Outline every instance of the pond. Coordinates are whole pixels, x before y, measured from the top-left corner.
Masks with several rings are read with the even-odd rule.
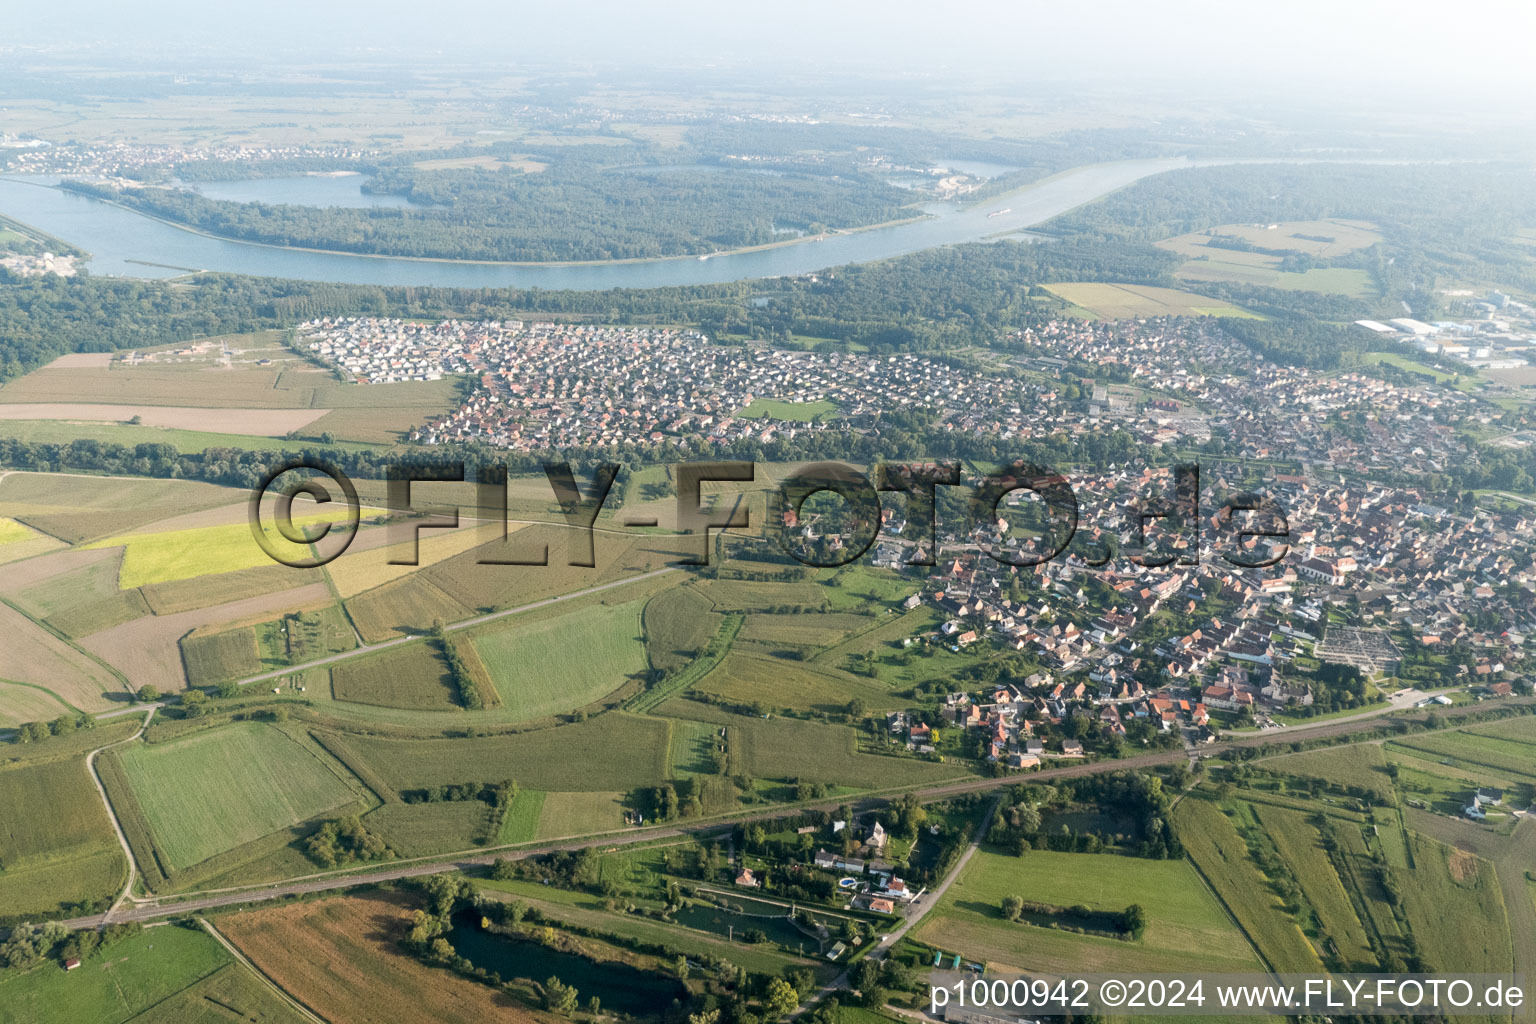
[[[792,924],[787,918],[787,907],[743,897],[732,896],[726,898],[729,910],[698,901],[674,914],[677,923],[741,941],[746,933],[755,930],[763,932],[769,941],[792,950],[803,948],[812,953],[818,952],[818,941]],[[834,921],[823,921],[830,927],[838,923]]]
[[[532,939],[499,935],[480,929],[477,916],[465,914],[455,918],[455,925],[446,937],[455,950],[477,967],[499,974],[503,979],[526,978],[541,983],[552,976],[576,988],[582,1003],[597,995],[604,1011],[647,1016],[668,1009],[674,1000],[686,1001],[688,994],[684,985],[674,977],[613,961],[596,961],[573,953],[552,949]]]

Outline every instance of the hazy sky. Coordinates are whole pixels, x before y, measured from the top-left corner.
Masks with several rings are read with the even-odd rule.
[[[1513,90],[1522,104],[1536,94],[1536,64],[1529,51],[1536,34],[1536,0],[1463,0],[1454,4],[1416,0],[1059,0],[993,0],[968,4],[881,0],[708,0],[538,0],[271,0],[240,5],[201,0],[73,0],[65,5],[8,2],[0,16],[0,46],[95,42],[129,55],[183,46],[260,57],[383,49],[403,53],[503,57],[510,63],[583,61],[673,65],[770,59],[788,64],[1001,74],[1025,78],[1086,80],[1110,85],[1176,81],[1236,82],[1270,93],[1341,81],[1369,84],[1373,91],[1492,94]]]

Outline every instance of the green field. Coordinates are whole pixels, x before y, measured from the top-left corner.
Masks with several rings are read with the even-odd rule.
[[[1261,764],[1265,769],[1311,778],[1319,778],[1333,785],[1344,787],[1359,787],[1374,794],[1379,801],[1390,802],[1393,791],[1391,779],[1385,772],[1386,759],[1379,745],[1355,744],[1286,755],[1266,760]]]
[[[795,614],[754,613],[748,616],[741,635],[742,639],[769,645],[783,645],[791,647],[818,648],[838,643],[853,633],[869,629],[881,623],[880,618],[844,612],[813,613]]]
[[[1514,958],[1505,908],[1493,867],[1487,861],[1415,833],[1408,834],[1413,868],[1400,871],[1407,920],[1427,963],[1426,970],[1488,973],[1509,972]]]
[[[534,838],[540,839],[583,836],[601,832],[615,831],[623,827],[623,794],[618,792],[548,792],[542,800]]]
[[[503,818],[499,839],[503,843],[517,843],[526,842],[536,837],[546,795],[544,791],[521,789]]]
[[[1536,761],[1530,744],[1494,736],[1460,732],[1403,736],[1393,741],[1394,746],[1416,752],[1435,760],[1449,760],[1453,767],[1491,769],[1510,774],[1523,781],[1536,781]]]
[[[920,941],[1000,966],[1033,971],[1257,971],[1259,963],[1245,940],[1187,862],[1150,860],[1105,854],[1095,855],[1031,851],[1021,858],[983,850],[973,857],[955,884],[915,934]],[[1138,903],[1147,911],[1149,923],[1143,940],[1131,941],[1074,933],[1007,921],[998,907],[1010,894],[1038,902],[1116,912]]]
[[[809,422],[819,417],[825,417],[837,411],[838,406],[831,401],[795,402],[764,398],[757,398],[736,414],[743,418],[769,418],[777,420],[796,422]]]
[[[1365,928],[1357,916],[1347,893],[1322,845],[1320,834],[1304,812],[1268,805],[1251,805],[1265,832],[1289,867],[1318,919],[1319,934],[1313,937],[1315,945],[1333,944],[1342,960],[1353,969],[1373,970],[1378,967]]]
[[[429,711],[453,710],[459,706],[458,695],[447,663],[430,642],[414,642],[382,653],[340,661],[331,667],[332,694],[336,700],[394,708]]]
[[[678,586],[663,590],[647,601],[642,618],[648,657],[652,667],[667,673],[680,671],[692,662],[718,630],[722,615],[713,610],[713,602],[692,586]]]
[[[472,644],[486,667],[505,708],[514,720],[527,720],[571,711],[592,703],[645,674],[647,664],[638,601],[619,605],[593,604],[549,618],[530,621],[515,620],[474,635]]]
[[[1264,876],[1250,859],[1245,842],[1219,808],[1208,800],[1190,797],[1179,802],[1172,818],[1188,855],[1271,967],[1278,972],[1303,972],[1320,970],[1320,961],[1295,922],[1284,913]]]
[[[515,779],[523,789],[592,792],[625,792],[637,786],[656,786],[667,779],[668,722],[613,711],[578,723],[503,736],[418,740],[349,735],[336,738],[337,748],[350,765],[355,758],[366,772],[388,788],[399,791],[474,781]]]
[[[242,965],[231,963],[132,1018],[132,1024],[228,1024],[235,1017],[250,1024],[308,1024],[309,1020],[274,993],[268,984]]]
[[[1489,724],[1472,727],[1465,731],[1476,735],[1484,735],[1527,744],[1536,745],[1536,716],[1521,716]]]
[[[261,667],[254,627],[245,627],[211,635],[190,635],[182,639],[180,644],[188,681],[191,686],[206,686],[224,681],[244,678],[257,673]]]
[[[700,592],[712,601],[717,611],[767,612],[783,606],[790,606],[820,611],[826,606],[827,598],[822,588],[811,582],[782,582],[738,580],[707,580],[695,585]]]
[[[490,808],[481,800],[385,804],[370,812],[363,821],[367,827],[380,833],[392,848],[404,857],[418,857],[473,848],[483,834]]]
[[[118,941],[88,958],[77,970],[65,973],[55,961],[46,962],[23,973],[0,973],[0,1021],[9,1024],[119,1024],[135,1017],[233,962],[224,949],[201,929],[171,926],[149,929]],[[274,1015],[270,1020],[288,1020]]]
[[[133,745],[116,754],[145,817],[159,858],[172,870],[187,868],[222,852],[353,802],[358,794],[317,751],[269,725],[237,723],[161,745]]]
[[[726,726],[733,765],[741,764],[747,774],[760,779],[787,780],[791,779],[864,789],[880,789],[960,777],[969,773],[964,766],[931,762],[919,759],[860,753],[856,748],[856,734],[852,727],[780,717],[766,719],[730,714],[703,703],[677,698],[660,705],[657,714]]]
[[[1174,289],[1149,286],[1095,282],[1045,284],[1046,289],[1066,302],[1103,319],[1119,319],[1144,316],[1206,316],[1250,318],[1254,315],[1221,300]]]
[[[858,697],[872,712],[907,707],[911,703],[899,697],[880,682],[857,676],[830,667],[748,653],[739,649],[733,651],[694,687],[698,692],[713,695],[727,701],[748,706],[759,703],[769,709],[787,709],[835,714],[842,713],[849,701]]]
[[[61,903],[102,900],[112,896],[125,882],[126,864],[83,759],[77,758],[0,768],[0,919],[57,912]]]

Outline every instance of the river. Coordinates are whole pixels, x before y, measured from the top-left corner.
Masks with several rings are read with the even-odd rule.
[[[945,245],[975,241],[1032,227],[1149,176],[1181,168],[1248,161],[1194,161],[1172,157],[1076,167],[1033,186],[969,206],[952,203],[925,204],[928,218],[753,251],[649,261],[543,265],[373,257],[266,246],[201,235],[111,204],[46,186],[56,179],[0,178],[0,212],[92,253],[88,268],[94,274],[160,279],[199,270],[339,283],[464,287],[530,287],[583,290],[694,285],[805,274],[841,265],[874,261]],[[302,181],[302,197],[316,205],[328,194],[330,205],[367,205],[374,201],[360,193],[361,178],[302,178],[203,186],[205,191],[254,196],[259,191],[269,202],[295,194],[274,181]]]

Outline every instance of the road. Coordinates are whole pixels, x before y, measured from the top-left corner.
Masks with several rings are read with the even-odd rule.
[[[267,885],[179,897],[141,899],[134,907],[113,914],[112,921],[144,921],[189,914],[200,910],[256,902],[488,865],[497,858],[519,859],[562,850],[618,846],[713,832],[736,825],[740,820],[768,820],[803,813],[806,809],[835,810],[844,799],[802,806],[789,807],[751,817],[634,829],[623,833],[577,839],[568,838],[526,847],[469,852],[446,858],[363,871],[321,874]],[[1075,777],[1109,771],[1136,770],[1183,762],[1189,756],[1182,748],[1114,760],[1086,761],[1023,775],[1009,775],[993,778],[971,778],[912,790],[925,802],[972,792],[982,792],[1025,782]],[[1372,715],[1363,721],[1357,718],[1310,727],[1291,727],[1286,730],[1290,738],[1320,739],[1357,732],[1371,724]],[[1214,743],[1204,750],[1208,757],[1236,748],[1261,746],[1272,742],[1278,731]],[[1488,708],[1475,704],[1438,709],[1441,719],[1452,719]],[[71,928],[99,927],[105,923],[107,915],[99,914],[64,921]],[[858,801],[855,806],[860,814],[884,805],[892,796],[879,796]],[[1536,696],[1500,701],[1502,706],[1524,706],[1536,703]]]

